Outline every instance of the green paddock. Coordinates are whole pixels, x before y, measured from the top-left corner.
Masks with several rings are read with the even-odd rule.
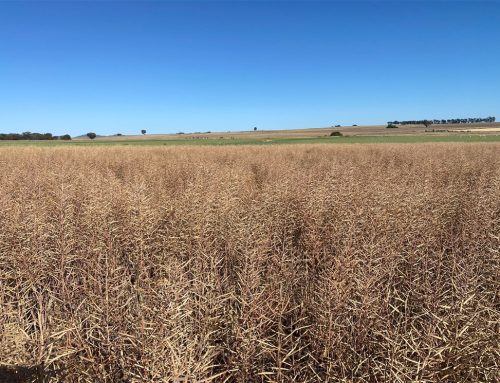
[[[226,145],[262,145],[285,144],[362,144],[385,143],[418,143],[441,142],[500,142],[500,135],[482,135],[476,134],[474,135],[408,135],[386,136],[354,136],[332,137],[327,136],[323,137],[297,138],[254,138],[200,139],[187,139],[157,140],[153,139],[149,140],[140,140],[128,139],[117,140],[107,139],[83,140],[61,141],[31,141],[27,140],[11,141],[0,141],[0,147],[27,146],[38,146],[42,147],[49,146],[114,146],[118,145],[125,146],[129,145],[138,146],[187,145],[213,145],[217,146]]]

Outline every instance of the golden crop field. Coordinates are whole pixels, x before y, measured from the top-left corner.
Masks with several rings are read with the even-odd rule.
[[[500,376],[500,143],[435,143],[429,144],[338,145],[105,147],[4,147],[0,153],[0,381],[101,382],[498,382]]]

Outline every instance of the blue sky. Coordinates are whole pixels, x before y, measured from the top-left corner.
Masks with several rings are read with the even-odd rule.
[[[261,2],[114,2],[0,2],[0,132],[30,131],[77,135],[92,131],[101,134],[137,134],[142,128],[152,133],[243,130],[318,127],[336,124],[374,124],[405,119],[500,116],[500,2]]]

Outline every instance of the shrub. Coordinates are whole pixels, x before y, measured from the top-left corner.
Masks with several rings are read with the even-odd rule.
[[[390,123],[392,124],[388,124],[386,127],[386,128],[391,129],[398,128],[398,126],[394,124]]]
[[[330,136],[335,136],[333,137],[342,136],[342,133],[338,131],[334,131],[330,133]]]

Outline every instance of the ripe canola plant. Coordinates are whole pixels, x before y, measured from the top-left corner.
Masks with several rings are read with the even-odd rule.
[[[414,144],[222,146],[3,147],[0,152],[0,377],[25,374],[28,380],[70,382],[494,382],[499,380],[500,340],[500,143],[431,143]]]

